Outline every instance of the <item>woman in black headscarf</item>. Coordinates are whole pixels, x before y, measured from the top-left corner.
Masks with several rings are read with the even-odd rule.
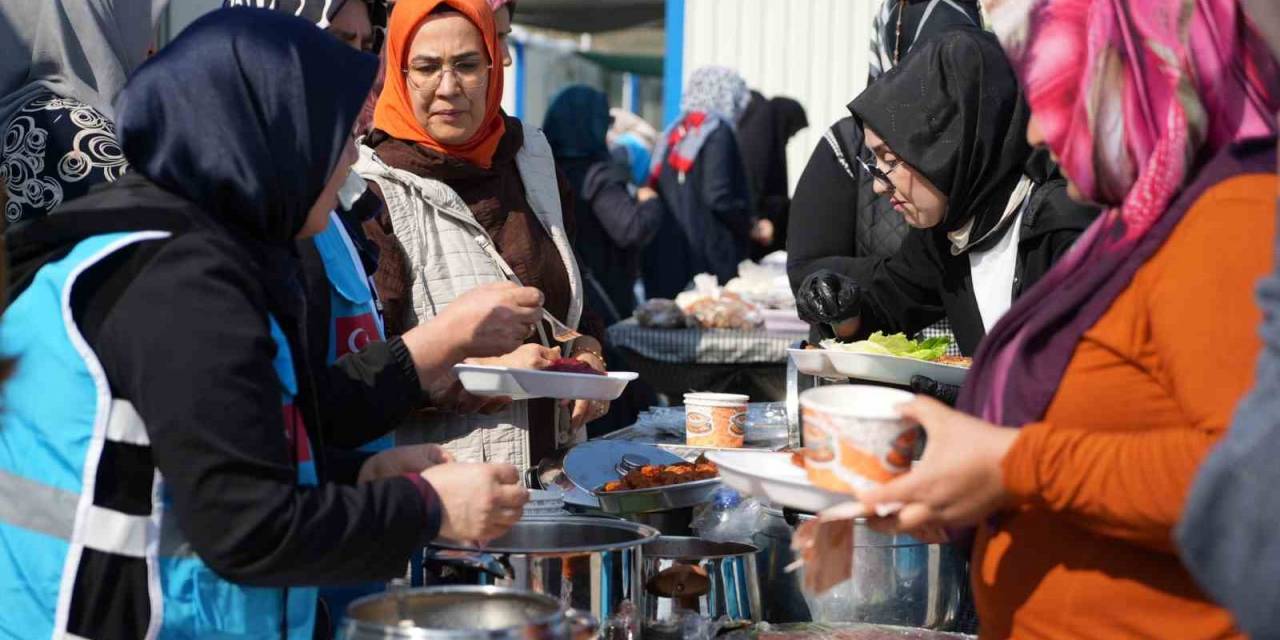
[[[663,206],[652,188],[641,186],[633,197],[629,189],[630,177],[627,168],[613,161],[606,140],[611,120],[607,96],[592,88],[580,85],[567,88],[557,95],[547,112],[543,127],[557,164],[568,179],[575,197],[574,210],[580,213],[574,248],[584,268],[587,306],[610,325],[630,317],[636,305],[635,285],[639,275],[639,253],[654,237],[662,220]]]
[[[760,219],[757,223],[750,255],[753,260],[758,260],[772,252],[786,247],[790,186],[788,177],[787,144],[794,136],[808,126],[807,115],[802,105],[793,99],[782,97],[766,98],[757,91],[751,91],[751,100],[737,122],[740,145],[752,197],[753,209]]]
[[[873,178],[861,168],[859,160],[870,163],[874,158],[864,144],[862,125],[852,116],[841,119],[829,128],[813,152],[796,187],[790,209],[786,246],[788,253],[788,274],[794,292],[809,275],[825,269],[848,275],[856,272],[864,259],[885,258],[897,252],[909,228],[904,219],[894,213],[887,200],[875,196]],[[953,28],[980,27],[982,18],[976,0],[884,0],[873,24],[868,85],[899,63],[915,47]],[[922,331],[926,337],[951,335],[950,324],[944,319]],[[820,340],[822,333],[816,326],[810,336]]]
[[[375,58],[352,50],[303,20],[258,9],[215,10],[198,21],[136,73],[117,101],[119,141],[134,170],[118,181],[16,231],[8,240],[16,267],[13,303],[0,321],[6,353],[21,364],[0,397],[0,451],[22,451],[22,456],[0,455],[0,490],[17,507],[0,513],[6,531],[34,531],[52,542],[34,545],[29,535],[0,537],[0,582],[10,588],[0,619],[0,636],[141,637],[157,629],[175,637],[312,637],[318,586],[401,576],[411,552],[441,535],[465,540],[494,538],[517,520],[526,497],[513,466],[452,464],[379,456],[357,463],[328,446],[353,446],[389,431],[394,413],[410,410],[420,375],[444,374],[460,357],[493,355],[514,349],[540,317],[540,293],[507,284],[476,293],[435,319],[436,364],[417,369],[395,342],[367,347],[386,351],[408,371],[367,381],[358,367],[320,391],[305,348],[306,322],[295,240],[322,231],[355,155],[349,134],[377,67]],[[320,421],[320,414],[360,416],[355,422]],[[50,490],[71,500],[48,501]]]
[[[1015,297],[1035,283],[1098,214],[1067,199],[1064,183],[1043,153],[1033,154],[1027,143],[1028,110],[1007,59],[994,37],[978,29],[957,28],[921,45],[850,104],[852,112],[864,125],[866,145],[876,158],[862,167],[875,178],[875,189],[911,227],[897,253],[887,258],[863,261],[844,274],[821,270],[807,277],[797,292],[799,312],[804,319],[834,332],[840,339],[860,339],[875,331],[914,333],[945,316],[950,319],[961,352],[972,355],[978,343]]]

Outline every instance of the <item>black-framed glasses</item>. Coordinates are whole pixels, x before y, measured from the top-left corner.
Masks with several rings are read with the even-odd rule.
[[[461,60],[451,64],[435,63],[427,63],[413,66],[403,70],[410,86],[416,90],[429,93],[435,91],[441,83],[445,74],[450,73],[461,87],[468,89],[474,89],[484,84],[493,65],[484,63],[478,60]]]
[[[897,160],[887,163],[888,169],[883,171],[875,164],[869,164],[859,155],[857,159],[859,163],[863,168],[872,178],[886,187],[890,193],[894,192],[896,188],[889,176],[896,168],[902,164],[902,160]]]

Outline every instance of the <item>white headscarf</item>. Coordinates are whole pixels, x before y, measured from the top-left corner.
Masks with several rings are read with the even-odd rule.
[[[5,126],[14,114],[38,94],[48,91],[62,98],[71,98],[92,106],[109,118],[115,117],[112,102],[132,71],[144,61],[155,36],[155,28],[168,0],[0,0],[0,127]]]

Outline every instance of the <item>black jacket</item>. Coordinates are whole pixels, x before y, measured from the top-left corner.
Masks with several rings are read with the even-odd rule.
[[[722,285],[737,275],[738,263],[747,258],[752,224],[750,193],[741,156],[734,132],[726,126],[713,131],[704,143],[692,168],[683,178],[668,162],[663,165],[657,188],[666,210],[657,235],[644,252],[643,272],[646,294],[652,298],[672,298],[685,289],[694,276],[704,272],[716,275]]]
[[[787,250],[788,254],[788,275],[794,291],[812,273],[824,269],[847,275],[853,274],[859,258],[891,256],[897,252],[909,228],[902,216],[893,210],[887,199],[878,197],[873,190],[873,180],[857,163],[857,157],[873,163],[873,156],[863,143],[863,131],[852,117],[847,117],[834,124],[815,149],[799,181],[791,205]]]
[[[897,252],[909,228],[902,216],[893,210],[887,199],[878,197],[874,192],[874,180],[859,166],[857,158],[872,164],[874,157],[863,143],[863,130],[852,117],[845,117],[831,127],[816,147],[799,181],[790,207],[789,228],[786,245],[788,256],[787,270],[793,292],[797,291],[804,279],[822,269],[853,277],[866,258],[887,258]],[[826,337],[814,326],[810,339],[815,342]]]
[[[629,175],[626,168],[608,160],[570,158],[558,162],[574,190],[578,224],[574,248],[584,269],[587,306],[605,320],[606,324],[613,324],[631,316],[636,304],[634,285],[639,273],[640,251],[655,237],[664,213],[660,199],[655,198],[643,203],[638,203],[628,190]]]

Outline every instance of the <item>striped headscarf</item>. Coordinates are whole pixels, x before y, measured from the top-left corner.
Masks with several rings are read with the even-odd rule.
[[[987,15],[1018,73],[1035,121],[1064,172],[1086,198],[1110,207],[1057,265],[1010,309],[980,347],[959,406],[997,424],[1019,425],[1042,417],[1081,335],[1100,318],[1146,260],[1160,248],[1190,204],[1174,201],[1206,168],[1204,163],[1237,142],[1277,133],[1275,113],[1280,106],[1280,78],[1276,62],[1240,11],[1239,0],[986,0]]]

